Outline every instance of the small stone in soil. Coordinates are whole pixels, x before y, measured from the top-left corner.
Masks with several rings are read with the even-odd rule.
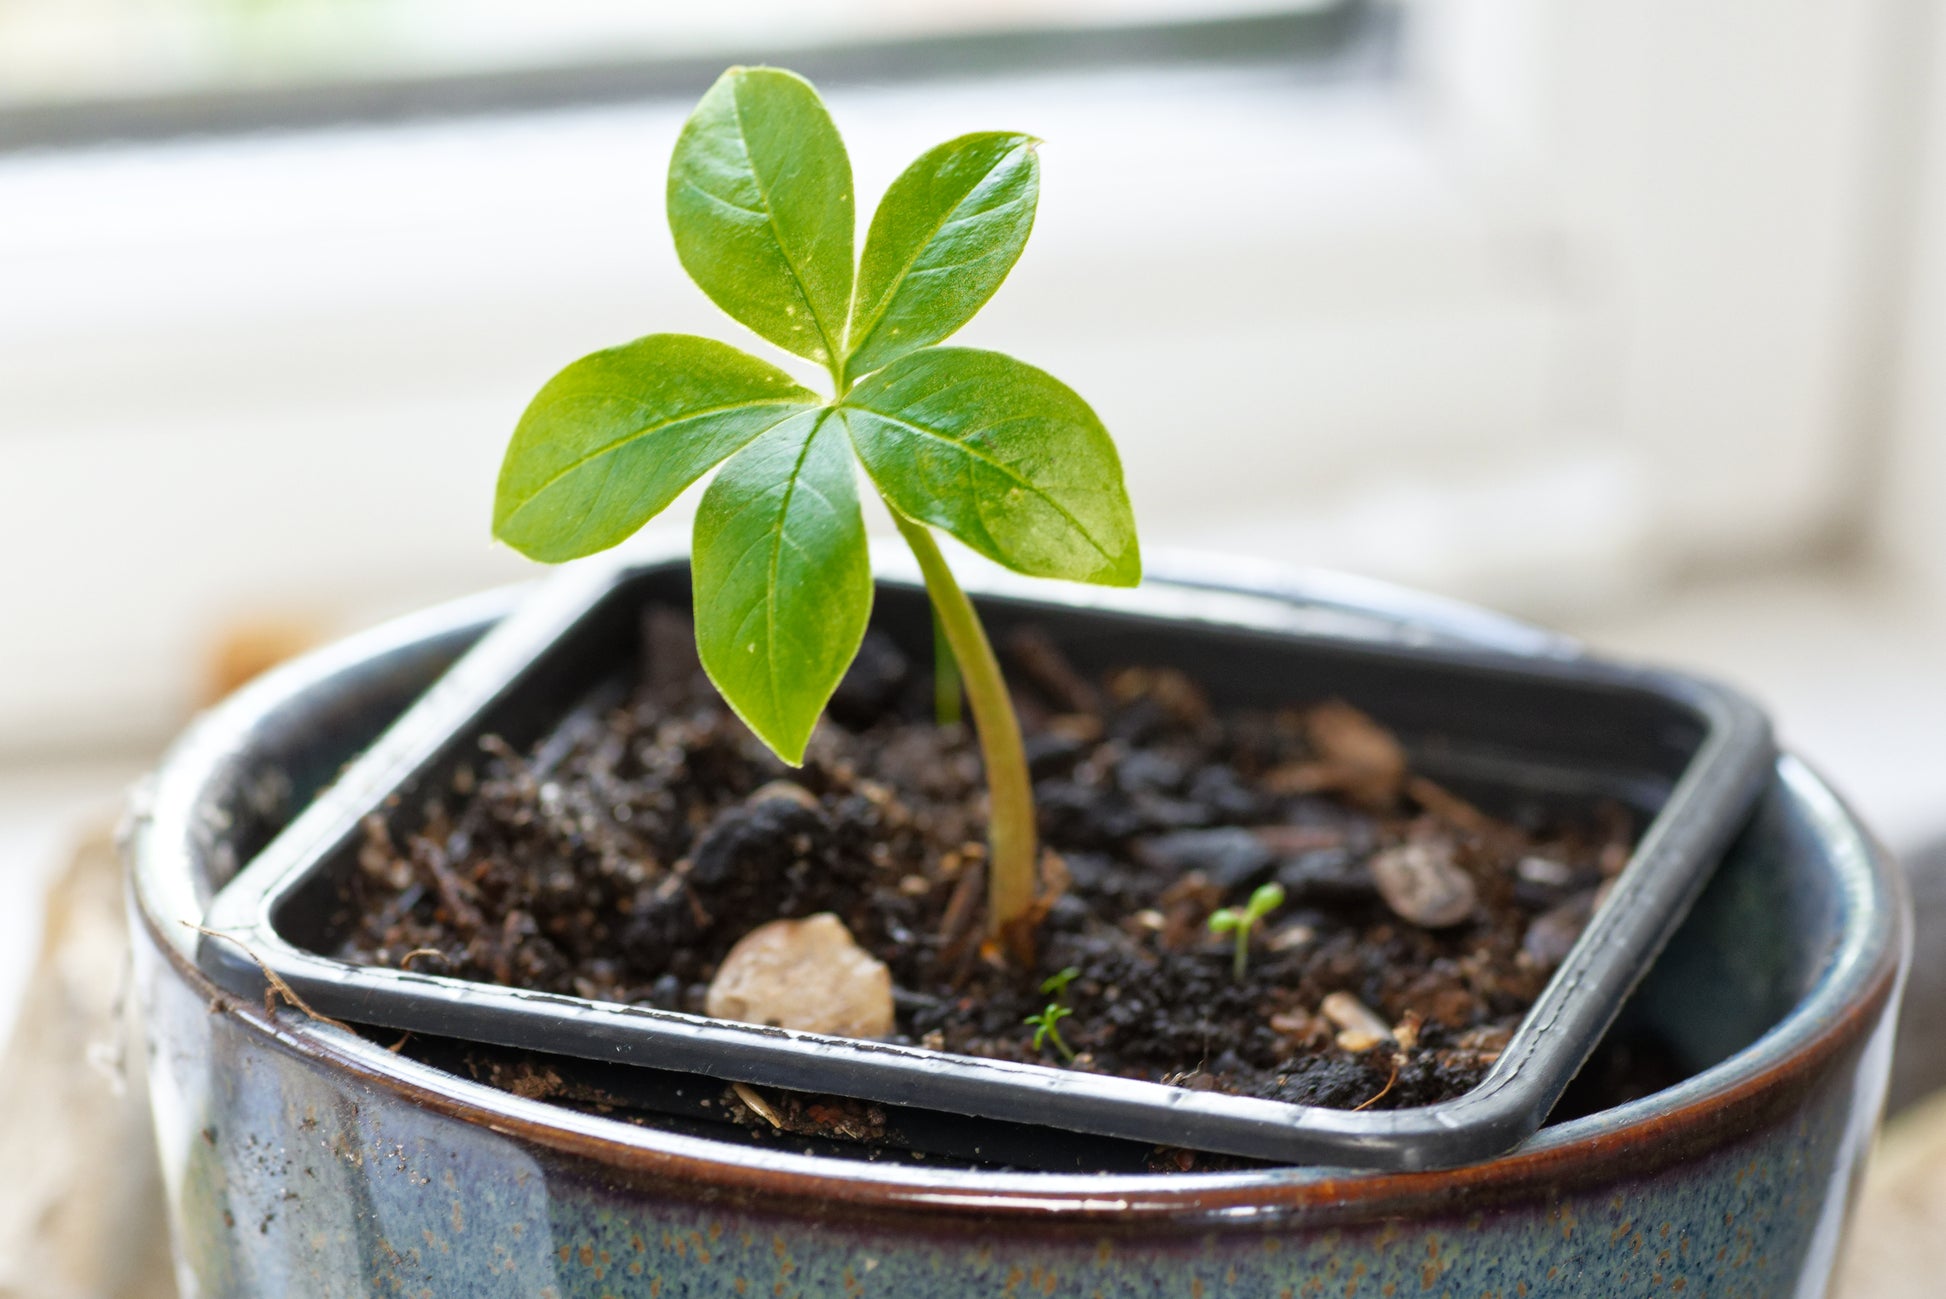
[[[1273,931],[1268,944],[1271,951],[1280,953],[1294,950],[1316,941],[1317,931],[1313,925],[1301,922],[1291,922]]]
[[[1473,914],[1478,892],[1471,877],[1454,862],[1451,841],[1413,841],[1384,851],[1371,858],[1370,869],[1380,894],[1396,914],[1411,923],[1430,929],[1446,928],[1461,923]]]
[[[1320,1007],[1321,1013],[1340,1028],[1336,1041],[1341,1049],[1354,1054],[1369,1050],[1393,1040],[1392,1030],[1383,1020],[1349,993],[1341,991],[1324,996]]]
[[[771,921],[751,931],[732,947],[708,988],[705,1011],[712,1017],[845,1037],[880,1038],[890,1035],[894,1026],[894,1002],[889,969],[858,946],[842,922],[829,912],[802,919]]]

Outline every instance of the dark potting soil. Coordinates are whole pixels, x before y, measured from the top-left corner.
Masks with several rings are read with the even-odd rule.
[[[1489,1068],[1631,849],[1631,816],[1610,805],[1565,822],[1501,820],[1410,770],[1399,744],[1371,719],[1332,699],[1276,711],[1219,711],[1178,671],[1136,665],[1084,680],[1046,640],[1027,634],[1002,647],[1026,733],[1043,838],[1044,915],[1032,968],[1024,969],[984,942],[984,788],[978,750],[967,728],[933,720],[931,671],[873,632],[830,707],[801,769],[787,769],[734,718],[696,664],[688,624],[666,613],[650,620],[644,678],[579,711],[526,753],[494,739],[397,833],[373,817],[352,887],[353,927],[340,955],[352,961],[700,1014],[716,967],[739,938],[770,920],[832,912],[891,973],[898,1040],[963,1054],[1054,1065],[1318,1106],[1387,1109],[1431,1103],[1470,1090]],[[1275,879],[1286,899],[1252,934],[1244,978],[1234,976],[1233,939],[1209,932],[1208,917]],[[842,1130],[869,1106],[805,1118],[776,1096],[732,1107],[750,1124]],[[1024,1021],[1050,1003],[1042,980],[1072,966],[1058,1032],[1076,1056],[1068,1063]],[[1628,1078],[1602,1078],[1601,1099],[1635,1090]]]

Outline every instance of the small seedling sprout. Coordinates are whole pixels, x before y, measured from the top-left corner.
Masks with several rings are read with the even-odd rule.
[[[1036,1029],[1032,1044],[1035,1050],[1043,1050],[1050,1042],[1067,1062],[1073,1063],[1075,1056],[1058,1031],[1058,1021],[1072,1014],[1072,1010],[1064,1004],[1068,987],[1081,974],[1078,967],[1068,966],[1042,981],[1040,991],[1053,999],[1040,1013],[1027,1017],[1023,1023]]]
[[[1051,996],[1058,1002],[1064,1002],[1067,988],[1080,974],[1079,967],[1068,966],[1044,980],[1040,986],[1042,992]]]
[[[1049,1003],[1039,1014],[1028,1016],[1023,1023],[1035,1029],[1032,1044],[1035,1050],[1042,1051],[1050,1044],[1056,1049],[1065,1061],[1072,1063],[1077,1055],[1062,1038],[1057,1023],[1073,1013],[1069,1008],[1056,1001]]]
[[[1222,908],[1212,913],[1208,921],[1209,930],[1214,934],[1233,933],[1235,946],[1233,964],[1234,978],[1241,983],[1247,972],[1249,943],[1253,929],[1263,918],[1283,904],[1286,893],[1281,885],[1273,881],[1257,887],[1243,907]]]
[[[828,397],[730,344],[694,336],[658,333],[582,358],[548,381],[521,417],[503,463],[495,496],[494,535],[535,560],[561,563],[617,545],[720,465],[698,504],[691,558],[700,661],[730,706],[785,762],[801,764],[813,727],[860,647],[874,598],[857,472],[859,464],[919,563],[943,643],[939,662],[955,662],[984,758],[989,789],[988,928],[1019,956],[1029,951],[1038,873],[1035,815],[1019,725],[987,635],[933,536],[937,528],[994,562],[1027,575],[1132,587],[1142,576],[1138,544],[1116,447],[1088,403],[1052,376],[996,351],[936,346],[970,320],[1001,285],[1023,250],[1037,209],[1040,140],[1014,131],[966,134],[923,153],[886,191],[858,252],[851,166],[841,137],[811,84],[782,68],[733,67],[705,95],[677,138],[666,187],[667,214],[681,265],[715,305],[770,343],[822,367],[833,385]],[[938,711],[952,715],[951,684],[939,682]]]

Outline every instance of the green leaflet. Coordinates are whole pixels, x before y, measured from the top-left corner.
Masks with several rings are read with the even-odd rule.
[[[874,594],[864,527],[856,490],[856,473],[841,421],[825,410],[797,416],[757,440],[728,462],[703,495],[696,522],[692,561],[698,645],[704,668],[736,713],[785,761],[799,764],[815,723],[862,641]]]
[[[493,520],[494,535],[531,558],[555,563],[594,553],[622,541],[670,503],[682,490],[730,454],[792,415],[816,407],[821,399],[777,368],[722,342],[687,335],[657,334],[585,357],[555,375],[531,402],[517,426],[500,470]]]
[[[840,405],[859,456],[887,503],[909,518],[940,528],[983,555],[1024,574],[1127,586],[1140,582],[1141,566],[1133,519],[1115,446],[1093,411],[1071,389],[1039,370],[999,353],[959,348],[933,348],[909,354],[861,382]]]
[[[860,266],[847,373],[864,375],[911,351],[942,340],[968,322],[1001,285],[1023,250],[1034,221],[1039,184],[1038,140],[1020,133],[984,132],[960,137],[927,151],[891,184],[873,217]]]
[[[667,188],[668,217],[681,263],[690,276],[719,307],[763,337],[793,353],[831,366],[841,354],[853,288],[854,204],[850,164],[842,140],[814,89],[802,78],[777,68],[730,68],[705,95],[680,133],[671,162]]]

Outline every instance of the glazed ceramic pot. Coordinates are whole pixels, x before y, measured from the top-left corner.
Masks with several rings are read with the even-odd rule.
[[[279,670],[212,713],[184,738],[138,801],[128,836],[140,995],[145,1009],[156,1123],[184,1296],[608,1296],[1247,1295],[1821,1295],[1831,1272],[1852,1192],[1882,1102],[1906,938],[1898,876],[1834,795],[1797,761],[1784,759],[1754,821],[1624,1014],[1621,1031],[1649,1031],[1675,1051],[1690,1076],[1641,1101],[1550,1126],[1507,1157],[1454,1171],[1381,1175],[1306,1168],[1172,1175],[1018,1173],[790,1154],[581,1113],[458,1078],[288,1009],[236,1003],[195,969],[195,929],[214,890],[508,606],[494,595],[398,623]],[[1340,614],[1424,621],[1463,636],[1500,635],[1485,619],[1360,593]]]

